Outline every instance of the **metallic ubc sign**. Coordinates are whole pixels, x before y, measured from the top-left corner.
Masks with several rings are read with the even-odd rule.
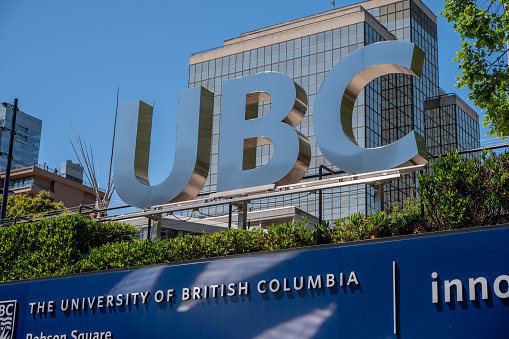
[[[307,108],[307,96],[304,89],[284,74],[273,72],[267,72],[225,81],[223,85],[220,130],[217,191],[220,192],[274,183],[281,185],[299,182],[308,170],[311,157],[311,149],[308,139],[295,128],[303,118]],[[355,101],[361,90],[371,81],[380,76],[392,73],[401,73],[420,77],[425,54],[412,43],[396,41],[371,44],[353,52],[333,67],[321,84],[316,99],[313,118],[317,144],[324,156],[334,165],[348,172],[360,173],[384,170],[414,164],[422,164],[428,162],[424,138],[413,131],[394,143],[378,148],[364,148],[358,145],[355,139],[352,126],[352,114]],[[115,185],[120,198],[132,206],[143,208],[170,202],[190,200],[195,198],[204,186],[209,171],[210,159],[214,94],[203,87],[181,90],[179,100],[174,166],[168,177],[158,185],[150,185],[148,175],[152,120],[152,107],[140,100],[121,105],[119,109],[115,155]],[[255,147],[272,142],[274,146],[273,158],[264,166],[255,169]],[[268,99],[269,95],[272,101],[271,110],[260,118],[249,109],[249,105]]]

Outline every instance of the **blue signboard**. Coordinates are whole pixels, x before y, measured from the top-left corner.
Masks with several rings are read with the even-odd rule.
[[[509,226],[503,226],[417,236],[359,242],[342,245],[326,245],[301,249],[146,267],[4,284],[0,284],[0,338],[46,339],[145,338],[303,338],[506,338],[509,328],[509,267],[506,261],[509,256]]]

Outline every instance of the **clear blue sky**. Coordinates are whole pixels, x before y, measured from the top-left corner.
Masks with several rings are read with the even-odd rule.
[[[70,144],[73,137],[69,122],[94,151],[94,155],[100,166],[101,186],[105,187],[110,153],[117,87],[120,87],[120,103],[141,99],[151,105],[155,100],[153,140],[150,175],[154,182],[163,180],[171,168],[178,96],[178,91],[187,87],[189,57],[192,53],[223,45],[224,40],[236,37],[241,33],[329,10],[330,0],[256,1],[165,1],[161,0],[123,1],[4,0],[0,2],[0,40],[1,44],[0,63],[1,70],[0,101],[12,102],[17,96],[21,110],[42,120],[43,126],[39,163],[46,163],[51,167],[59,167],[61,161],[66,159],[77,160]],[[456,90],[454,82],[459,70],[451,61],[460,45],[459,37],[451,25],[438,15],[444,1],[436,0],[423,0],[438,17],[440,86],[447,92],[456,92],[466,100],[469,92]],[[359,1],[336,1],[336,7],[342,7]],[[481,129],[482,140],[487,130]]]

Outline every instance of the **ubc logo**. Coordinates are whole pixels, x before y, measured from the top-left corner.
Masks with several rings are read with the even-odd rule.
[[[8,301],[4,301],[0,302],[0,339],[12,339],[14,336],[16,325],[17,304],[18,304],[17,300],[12,300]]]
[[[217,192],[226,191],[270,184],[284,185],[299,182],[308,170],[311,158],[311,147],[306,137],[295,129],[302,119],[307,109],[307,96],[305,90],[284,74],[273,72],[265,72],[223,82],[218,159]],[[378,148],[363,148],[356,143],[352,126],[352,116],[355,100],[364,87],[371,81],[381,76],[392,73],[401,73],[420,77],[425,54],[412,43],[396,41],[389,41],[368,45],[350,54],[332,68],[321,84],[315,102],[313,119],[317,145],[324,156],[334,165],[348,172],[355,173],[378,171],[414,164],[422,164],[428,162],[424,138],[413,131],[394,143]],[[210,161],[214,94],[203,87],[180,90],[178,110],[174,165],[168,177],[158,185],[150,185],[148,175],[152,120],[152,107],[140,101],[123,104],[119,109],[115,155],[115,185],[120,198],[132,206],[143,208],[166,203],[194,199],[204,186],[209,171]],[[274,146],[274,153],[270,161],[262,167],[255,168],[255,147],[271,142]],[[251,106],[270,97],[272,101],[271,110],[259,118]]]

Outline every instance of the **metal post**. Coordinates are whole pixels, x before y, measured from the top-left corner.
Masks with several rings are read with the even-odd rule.
[[[420,197],[421,204],[420,208],[421,206],[421,219],[424,219],[424,205],[422,199],[422,197]],[[423,170],[421,170],[420,173],[421,177],[423,174]]]
[[[319,190],[319,226],[320,224],[321,226],[323,219],[322,212],[323,214],[322,207],[322,190]],[[320,165],[319,168],[319,180],[322,180],[322,166],[324,165]]]
[[[6,212],[8,196],[9,185],[11,168],[12,156],[13,147],[15,131],[17,111],[18,105],[18,100],[16,97],[14,100],[14,106],[13,111],[9,145],[8,156],[5,174],[4,180],[3,197],[1,209],[0,214],[0,220],[4,220],[6,216]]]
[[[158,217],[157,224],[156,235],[156,239],[161,239],[162,222],[162,214],[159,214]]]
[[[232,220],[232,206],[233,205],[229,204],[229,208],[228,221],[228,228],[231,228]]]
[[[375,206],[374,207],[376,212],[380,211],[384,211],[384,182],[380,182],[372,186],[375,188],[375,193],[374,202]]]
[[[238,229],[246,229],[247,221],[247,208],[248,202],[246,201],[247,202],[242,202],[239,204],[238,211]]]
[[[323,219],[322,214],[322,190],[319,190],[319,224],[322,224]],[[321,180],[322,180],[323,173],[323,169],[327,170],[331,175],[336,174],[331,169],[324,165],[320,165],[319,168],[319,175],[318,179]]]
[[[151,229],[152,219],[150,218],[148,218],[148,224],[147,239],[150,240],[151,238]]]
[[[318,244],[321,244],[322,242],[322,231],[320,227],[321,227],[323,221],[322,210],[322,191],[320,188],[319,193],[319,220],[317,230],[317,240]],[[323,165],[320,165],[319,168],[319,181],[323,180],[322,179],[322,173]]]

